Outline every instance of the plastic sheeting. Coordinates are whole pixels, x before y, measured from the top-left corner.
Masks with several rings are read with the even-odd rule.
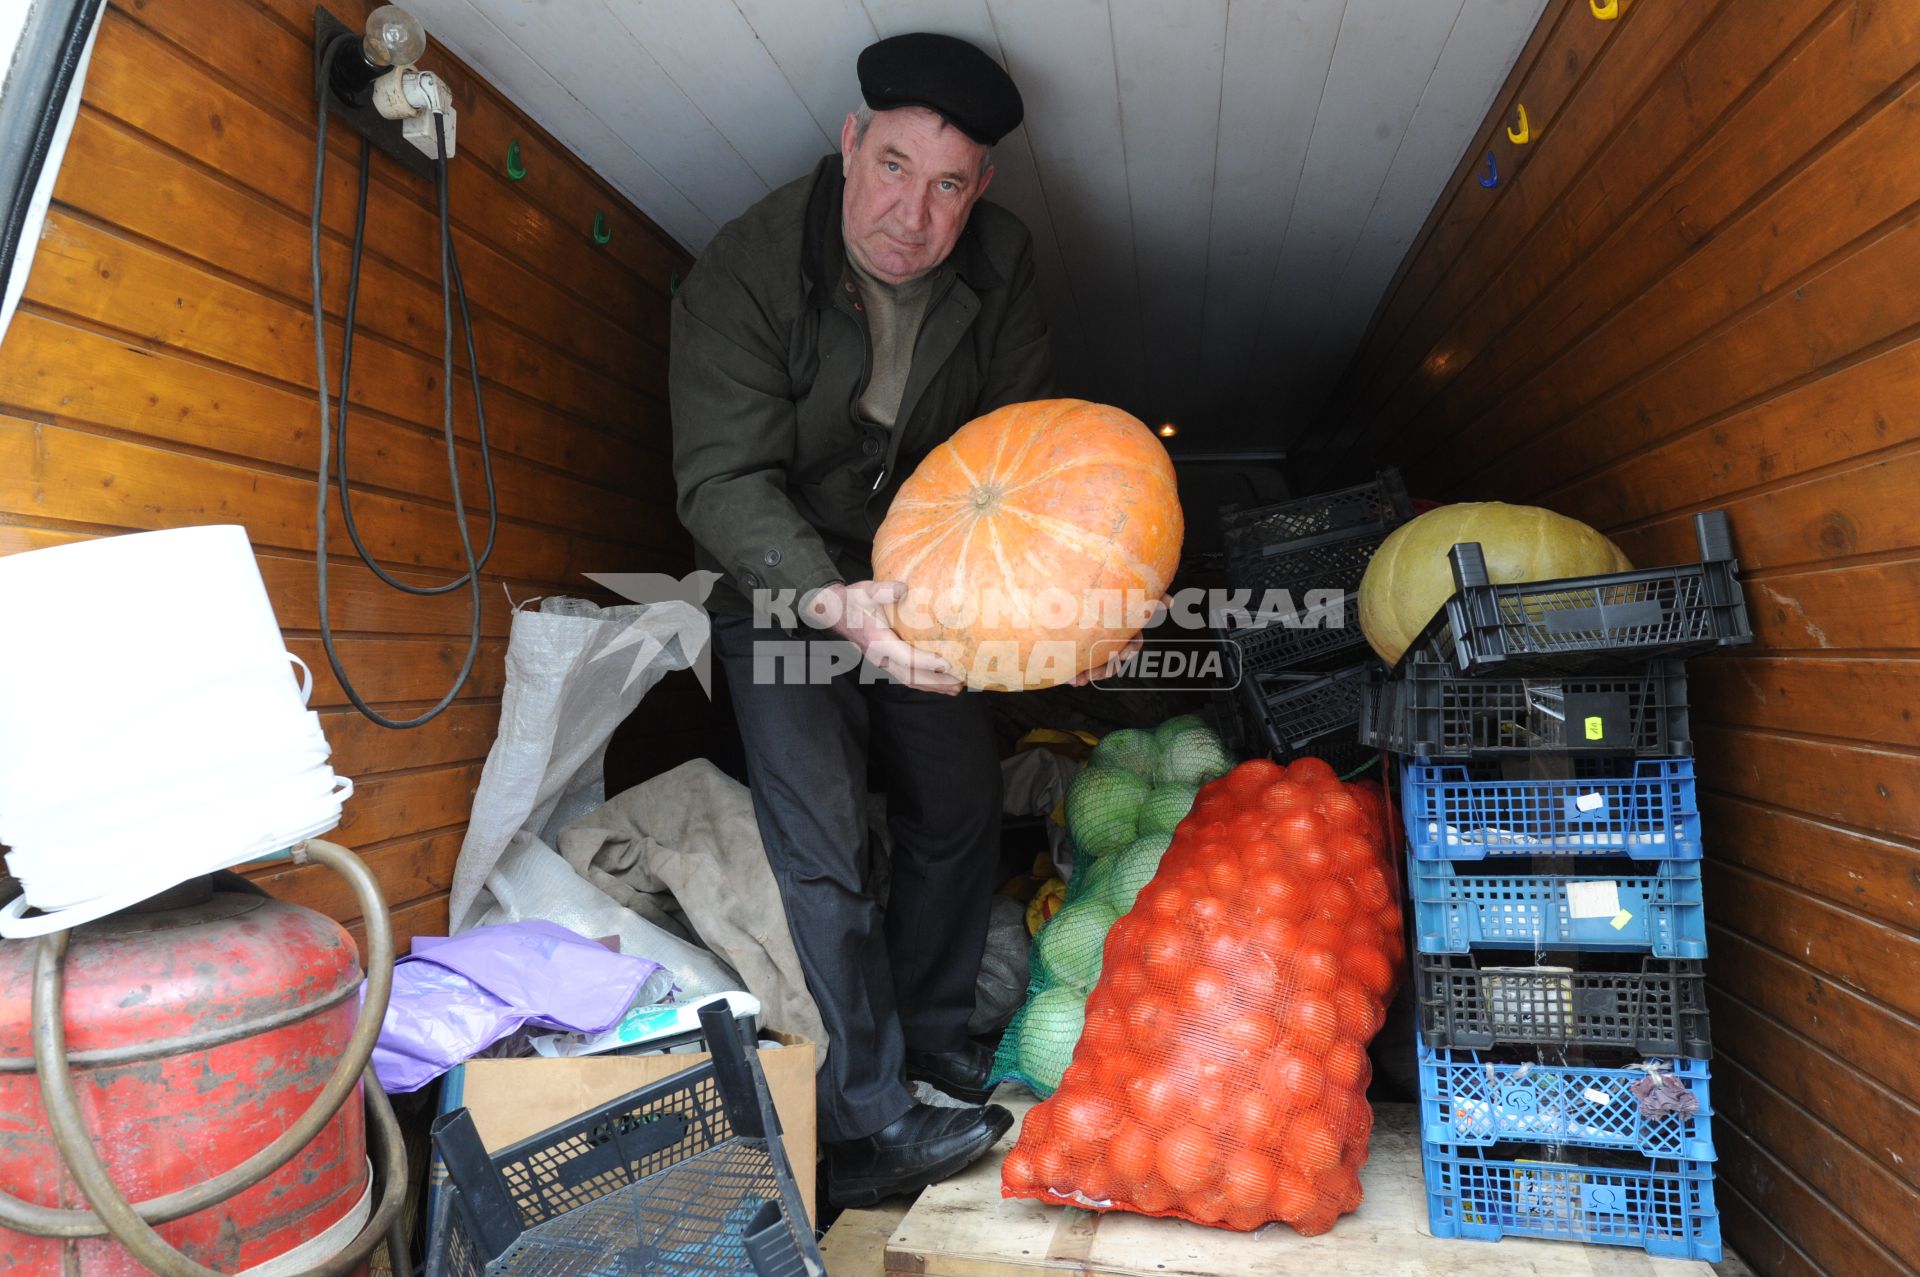
[[[472,929],[454,938],[416,937],[411,954],[395,963],[393,990],[373,1057],[377,1077],[390,1094],[412,1091],[526,1025],[587,1033],[601,1033],[618,1022],[661,967],[652,961],[619,954],[551,922],[527,922]]]
[[[553,847],[560,828],[604,804],[604,755],[613,732],[667,672],[690,667],[710,639],[709,618],[699,607],[680,601],[603,608],[579,599],[553,598],[515,612],[510,635],[499,732],[484,769],[451,886],[450,919],[456,933],[475,924],[486,908],[485,883],[507,851],[536,839]]]
[[[550,921],[587,937],[617,936],[623,953],[642,956],[662,964],[672,979],[671,997],[685,1001],[741,988],[741,978],[711,952],[639,914],[580,877],[558,854],[538,839],[529,838],[507,852],[487,880],[487,890],[496,903],[480,917],[480,925],[538,919]]]

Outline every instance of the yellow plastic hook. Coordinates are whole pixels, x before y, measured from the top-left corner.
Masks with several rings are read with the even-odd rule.
[[[1589,0],[1590,8],[1594,17],[1601,20],[1613,20],[1617,18],[1619,13],[1619,0]]]
[[[1510,141],[1517,145],[1525,145],[1533,139],[1529,118],[1524,103],[1516,105],[1518,126],[1517,130],[1512,127],[1507,128],[1507,135]]]

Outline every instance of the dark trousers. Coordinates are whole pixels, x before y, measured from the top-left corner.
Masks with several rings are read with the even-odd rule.
[[[905,1113],[912,1102],[902,1076],[904,1051],[952,1051],[965,1045],[999,853],[1001,775],[984,693],[946,697],[880,681],[864,666],[813,684],[769,652],[812,650],[818,668],[851,646],[830,636],[800,638],[738,618],[715,617],[712,633],[740,726],[757,820],[808,986],[830,1039],[818,1086],[821,1138],[842,1141],[872,1133]],[[883,775],[893,848],[891,890],[884,919],[864,880],[867,857],[866,788],[870,755]],[[756,672],[755,643],[785,645],[766,650]]]

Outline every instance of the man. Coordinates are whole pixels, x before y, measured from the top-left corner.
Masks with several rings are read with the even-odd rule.
[[[1028,232],[1010,212],[979,201],[994,176],[989,148],[1020,122],[1023,106],[1012,80],[979,49],[951,37],[917,33],[879,41],[858,58],[863,107],[845,120],[839,153],[720,230],[678,292],[673,308],[670,381],[679,515],[698,545],[701,565],[725,573],[709,604],[745,747],[757,818],[806,978],[830,1037],[818,1095],[831,1199],[846,1207],[921,1188],[972,1163],[1010,1126],[1010,1114],[984,1102],[991,1057],[966,1035],[999,849],[1000,771],[983,695],[967,693],[939,659],[910,647],[887,626],[882,610],[900,585],[870,580],[870,543],[902,478],[963,423],[1003,405],[1045,396],[1052,371]],[[798,599],[806,643],[860,656],[859,667],[811,683],[754,656],[756,645],[796,646],[792,635],[750,611],[753,595]],[[884,918],[864,883],[868,759],[884,773],[894,850],[891,894]],[[923,1080],[966,1104],[957,1108],[916,1103],[910,1083]]]

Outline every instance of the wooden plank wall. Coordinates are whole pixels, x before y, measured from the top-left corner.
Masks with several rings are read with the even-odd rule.
[[[1730,510],[1758,641],[1740,655],[1695,662],[1694,723],[1705,815],[1721,1203],[1728,1237],[1762,1274],[1862,1277],[1920,1272],[1920,718],[1920,94],[1920,5],[1853,0],[1789,3],[1623,1],[1618,21],[1595,21],[1585,0],[1556,0],[1410,254],[1333,406],[1299,445],[1308,481],[1324,485],[1399,463],[1420,496],[1541,503],[1602,526],[1640,563],[1690,556],[1692,512]],[[1513,102],[1524,101],[1540,137],[1519,149],[1503,133]],[[1489,146],[1498,152],[1501,184],[1490,191],[1473,179]]]
[[[463,696],[439,719],[419,731],[387,732],[351,709],[327,666],[317,631],[313,517],[317,455],[308,240],[314,144],[311,0],[115,0],[105,20],[23,305],[0,349],[0,553],[121,531],[234,521],[248,528],[290,647],[310,665],[337,770],[359,784],[336,837],[375,865],[402,935],[445,933],[447,890],[474,788],[498,721],[509,600],[583,590],[582,570],[686,570],[692,553],[673,516],[665,390],[669,280],[689,261],[674,244],[470,70],[436,47],[422,63],[451,81],[459,110],[458,153],[449,173],[455,234],[472,305],[501,512],[498,544],[486,574],[483,648]],[[353,382],[352,454],[359,526],[384,566],[418,583],[445,579],[460,570],[440,416],[441,309],[432,185],[376,155]],[[385,588],[354,556],[334,506],[331,617],[349,670],[362,693],[396,718],[417,713],[442,695],[466,650],[467,594],[420,599]],[[358,137],[336,126],[331,130],[324,243],[332,371],[337,376]],[[655,742],[665,755],[701,753],[706,710],[690,680],[648,706],[684,730]],[[355,906],[340,884],[318,868],[264,873],[272,891],[351,920]],[[456,381],[462,475],[477,547],[485,533],[472,407],[464,374]],[[503,173],[508,139],[519,139],[528,176],[517,183]],[[357,25],[372,6],[361,0],[329,0],[334,14]],[[590,232],[595,210],[604,210],[613,238],[596,246]]]

